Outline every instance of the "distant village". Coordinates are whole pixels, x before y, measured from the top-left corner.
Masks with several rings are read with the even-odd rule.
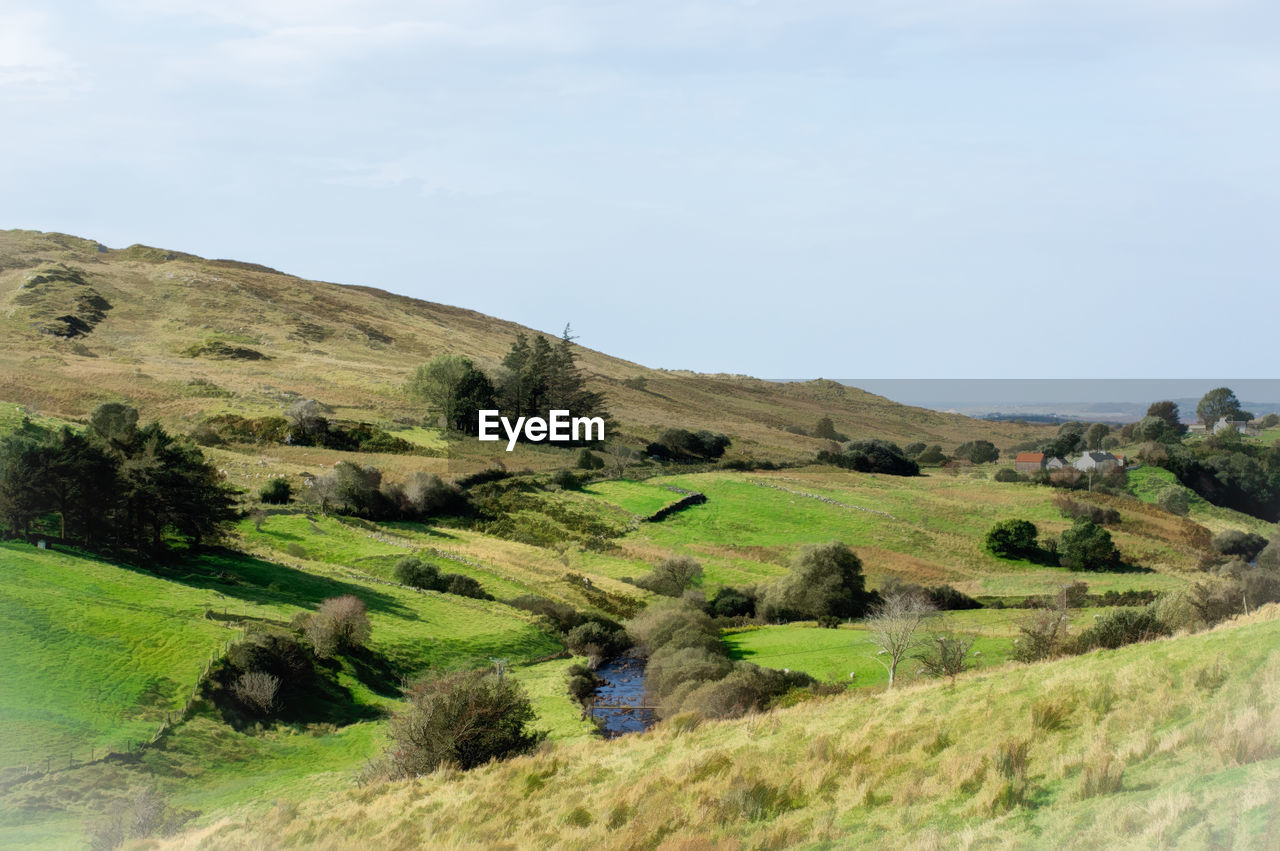
[[[1016,472],[1024,475],[1041,470],[1050,471],[1073,467],[1081,472],[1103,475],[1115,469],[1122,469],[1128,466],[1127,457],[1104,451],[1085,451],[1080,457],[1069,463],[1066,459],[1039,452],[1021,452],[1016,455],[1014,465]],[[1189,424],[1187,428],[1188,434],[1219,435],[1230,430],[1245,436],[1257,436],[1261,430],[1258,422],[1243,420],[1231,420],[1222,416],[1211,428],[1202,423]]]

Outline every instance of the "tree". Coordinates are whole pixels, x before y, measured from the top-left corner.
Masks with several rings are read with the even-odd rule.
[[[1197,405],[1196,414],[1201,423],[1210,427],[1223,417],[1232,420],[1252,417],[1244,417],[1239,400],[1231,389],[1223,387],[1211,390],[1205,394]]]
[[[1109,435],[1111,430],[1109,426],[1103,423],[1093,423],[1087,429],[1084,434],[1084,441],[1087,448],[1091,450],[1100,450],[1104,439]]]
[[[324,408],[316,399],[298,400],[288,408],[285,414],[291,425],[288,437],[289,442],[300,445],[324,445],[329,431],[329,421],[324,415]]]
[[[1179,436],[1186,434],[1187,428],[1181,421],[1181,415],[1178,406],[1175,402],[1168,400],[1154,402],[1150,405],[1146,413],[1146,417],[1155,417],[1163,421],[1170,432]]]
[[[536,719],[534,709],[520,684],[513,679],[482,671],[441,673],[419,683],[409,690],[407,707],[391,719],[390,728],[393,744],[389,755],[393,769],[399,776],[408,777],[429,773],[446,764],[468,770],[492,760],[529,752],[541,741],[545,733],[531,731],[528,725]]]
[[[934,606],[920,595],[909,593],[892,593],[884,597],[883,602],[874,608],[866,621],[872,643],[880,649],[874,658],[887,669],[889,679],[888,688],[893,688],[899,666],[919,645],[918,632],[925,619],[935,612]]]
[[[1062,534],[1059,544],[1059,556],[1063,565],[1074,570],[1101,570],[1117,565],[1120,557],[1107,530],[1086,518],[1077,518],[1072,527]]]
[[[701,578],[703,570],[699,562],[689,556],[672,556],[663,559],[654,569],[651,574],[636,581],[637,585],[664,596],[679,597],[688,588]]]
[[[1041,553],[1037,541],[1038,530],[1036,526],[1029,521],[1018,519],[1009,519],[998,523],[989,530],[984,540],[984,546],[995,557],[1007,559],[1034,559]]]
[[[838,541],[802,549],[792,560],[791,571],[768,588],[765,595],[765,611],[771,619],[794,619],[833,616],[841,618],[858,617],[865,612],[872,597],[865,589],[865,580],[860,559],[849,547]]]
[[[459,418],[459,391],[474,369],[471,361],[459,355],[439,355],[427,363],[418,367],[408,381],[406,388],[411,398],[426,402],[432,412],[436,414],[442,427],[448,429],[455,428]]]
[[[918,453],[915,459],[918,464],[923,465],[935,466],[946,462],[947,458],[940,445],[935,444],[925,448]]]

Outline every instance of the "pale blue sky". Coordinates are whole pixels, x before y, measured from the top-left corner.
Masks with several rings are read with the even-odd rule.
[[[784,377],[1118,377],[1274,376],[1280,230],[1280,6],[1218,0],[899,0],[895,2],[555,2],[274,0],[69,2],[0,0],[0,226],[66,231],[119,247],[135,242],[270,265],[306,277],[373,286],[473,308],[553,332],[571,320],[584,344],[654,366]]]

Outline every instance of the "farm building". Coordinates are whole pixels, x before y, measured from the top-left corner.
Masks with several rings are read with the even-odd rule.
[[[1061,458],[1045,455],[1044,453],[1022,452],[1015,457],[1015,470],[1019,473],[1030,473],[1039,470],[1055,470],[1067,466],[1066,461]]]
[[[1083,472],[1093,472],[1104,474],[1120,466],[1120,460],[1110,452],[1092,451],[1087,451],[1072,464],[1075,468]]]

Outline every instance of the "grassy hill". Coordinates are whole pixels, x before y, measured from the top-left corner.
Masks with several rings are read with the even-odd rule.
[[[314,447],[226,442],[203,451],[263,514],[238,521],[221,546],[140,568],[71,550],[0,542],[0,829],[0,846],[83,846],[85,825],[149,790],[199,814],[183,845],[469,846],[774,847],[824,845],[1018,841],[1029,845],[1070,832],[1086,847],[1139,836],[1143,843],[1250,844],[1270,826],[1276,765],[1279,623],[1271,613],[1215,632],[1032,667],[1009,664],[1019,610],[950,611],[941,620],[976,639],[978,670],[952,688],[911,685],[886,695],[862,624],[768,626],[723,636],[732,657],[860,686],[847,694],[728,724],[682,718],[628,741],[599,742],[565,690],[569,657],[550,626],[509,602],[529,594],[622,620],[654,597],[633,582],[671,553],[695,557],[705,569],[699,590],[766,583],[783,574],[801,547],[838,538],[859,553],[871,588],[896,578],[1015,602],[1083,580],[1091,591],[1177,591],[1197,580],[1211,533],[1234,527],[1270,535],[1275,528],[1195,498],[1185,519],[1153,505],[1169,474],[1143,467],[1131,479],[1136,499],[1073,492],[1072,498],[1119,512],[1110,530],[1129,567],[1095,574],[991,557],[981,542],[993,522],[1028,518],[1049,538],[1069,527],[1049,487],[993,481],[994,465],[901,478],[810,465],[758,471],[650,466],[643,481],[607,479],[565,489],[544,474],[571,462],[570,450],[526,445],[510,455],[430,428],[399,388],[418,363],[451,351],[494,367],[520,327],[469,311],[362,288],[303,280],[262,267],[137,246],[116,250],[67,235],[0,231],[0,435],[31,418],[44,426],[77,426],[100,401],[125,401],[180,432],[215,414],[276,415],[298,398],[319,398],[340,418],[375,424],[416,446],[413,452],[355,453]],[[633,443],[672,425],[732,434],[731,457],[801,462],[827,443],[795,432],[827,415],[847,435],[944,444],[987,438],[1006,448],[1045,429],[927,412],[827,381],[783,384],[748,378],[654,371],[587,349],[579,361]],[[445,773],[410,783],[355,788],[364,765],[386,747],[386,715],[401,706],[399,686],[427,670],[484,667],[498,657],[528,690],[549,743],[539,755],[465,775]],[[373,626],[367,654],[325,663],[343,710],[326,720],[233,728],[207,701],[188,702],[210,662],[255,628],[287,629],[295,617],[345,593],[364,600]],[[322,513],[317,505],[257,506],[253,495],[271,477],[322,473],[341,460],[379,467],[391,481],[421,470],[457,476],[497,460],[515,473],[482,493],[484,512],[429,523],[377,522]],[[395,562],[408,554],[476,580],[496,600],[420,591],[395,583]],[[707,500],[654,523],[645,519],[694,490]],[[1075,611],[1077,628],[1100,612]]]
[[[226,819],[180,838],[171,847],[255,848],[265,841],[283,847],[601,847],[652,848],[913,846],[926,847],[1265,847],[1280,827],[1280,615],[1274,606],[1246,620],[1212,631],[1032,666],[1007,666],[963,677],[954,687],[924,684],[877,695],[836,697],[737,721],[708,723],[687,716],[652,732],[611,742],[569,745],[465,773],[446,771],[418,779],[320,796],[301,805]]]
[[[1,231],[0,236],[0,399],[68,417],[82,417],[102,401],[128,401],[142,408],[143,415],[188,430],[206,415],[229,411],[245,416],[276,414],[297,398],[317,398],[342,416],[392,427],[416,425],[424,415],[400,390],[413,368],[440,353],[462,353],[484,367],[496,366],[521,326],[461,308],[412,299],[370,288],[309,281],[249,263],[215,260],[137,245],[117,250],[77,237],[28,231]],[[593,387],[604,392],[624,431],[647,437],[672,424],[728,432],[735,438],[735,451],[782,457],[809,456],[824,442],[785,431],[788,426],[812,427],[820,416],[832,416],[838,429],[851,435],[955,444],[980,437],[1007,445],[1039,432],[1036,427],[986,422],[899,405],[880,397],[828,381],[782,384],[737,376],[712,376],[652,370],[585,348],[579,360]],[[54,318],[84,316],[70,327]]]

